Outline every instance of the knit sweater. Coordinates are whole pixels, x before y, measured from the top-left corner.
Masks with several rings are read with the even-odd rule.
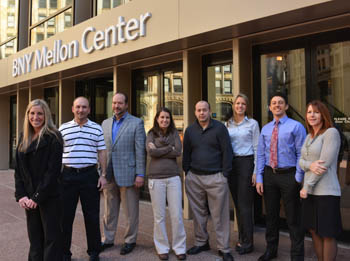
[[[305,171],[304,182],[303,188],[307,191],[308,194],[317,195],[327,195],[340,196],[341,192],[337,174],[337,161],[340,144],[340,136],[336,128],[329,128],[322,134],[312,138],[310,134],[307,136],[301,150],[301,157],[299,163],[300,167]],[[327,171],[321,175],[314,174],[310,169],[310,165],[317,160],[324,160],[323,166],[327,167]]]
[[[151,130],[147,135],[146,142],[146,149],[148,154],[151,158],[150,162],[148,166],[148,178],[155,179],[168,178],[180,175],[180,170],[176,160],[176,158],[181,155],[182,147],[181,141],[177,130],[176,130],[167,136],[163,136],[161,133],[157,138]],[[149,149],[149,143],[152,142],[157,147],[154,149]]]

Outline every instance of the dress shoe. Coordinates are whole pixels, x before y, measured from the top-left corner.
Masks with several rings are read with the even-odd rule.
[[[264,254],[263,255],[259,257],[258,261],[266,261],[271,260],[277,257],[277,252],[269,250],[266,250]]]
[[[169,257],[168,253],[163,253],[165,254],[158,254],[159,259],[162,260],[168,260],[169,258]]]
[[[222,255],[223,259],[221,260],[226,261],[234,261],[234,259],[232,255],[230,254],[232,253],[223,253],[223,257]]]
[[[247,254],[253,252],[254,248],[253,246],[247,247],[241,247],[243,246],[239,247],[239,250],[237,251],[239,255],[242,255]]]
[[[121,255],[125,255],[130,253],[131,252],[132,252],[136,245],[136,243],[124,243],[124,244],[121,249],[120,252]]]
[[[101,252],[108,248],[110,248],[114,246],[114,244],[112,243],[101,243]]]
[[[178,258],[176,259],[181,260],[186,260],[187,256],[186,258],[186,254],[180,254],[175,256]]]
[[[90,261],[99,261],[100,259],[99,260],[99,255],[95,253],[94,253],[90,255],[89,260]]]
[[[207,244],[200,246],[194,246],[187,251],[187,254],[190,255],[195,255],[203,251],[211,250],[210,249],[210,247],[208,242],[205,243]]]

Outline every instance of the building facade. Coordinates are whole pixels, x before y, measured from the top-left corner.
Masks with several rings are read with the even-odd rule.
[[[91,99],[91,119],[100,123],[112,114],[111,101],[114,91],[123,91],[130,95],[129,112],[144,119],[146,131],[151,127],[158,106],[167,106],[173,111],[176,126],[181,134],[194,119],[194,105],[198,100],[205,99],[211,103],[214,118],[222,120],[232,104],[234,95],[240,92],[247,94],[250,100],[249,112],[262,126],[272,119],[268,109],[268,99],[274,91],[283,91],[289,99],[289,116],[304,124],[306,105],[309,100],[319,99],[326,103],[335,122],[344,135],[344,146],[339,168],[339,178],[342,190],[343,241],[350,242],[350,152],[350,0],[296,0],[292,1],[262,0],[243,1],[233,0],[131,0],[1,0],[0,21],[0,114],[2,122],[0,129],[0,169],[8,169],[14,166],[14,154],[17,138],[22,128],[25,108],[31,99],[44,98],[50,106],[57,126],[72,119],[71,105],[74,98],[82,95]],[[264,212],[258,206],[257,215]],[[185,199],[185,210],[189,209]]]

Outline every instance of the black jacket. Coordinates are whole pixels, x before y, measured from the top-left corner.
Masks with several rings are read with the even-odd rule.
[[[49,198],[58,197],[60,193],[58,179],[61,173],[63,146],[63,142],[52,134],[44,134],[40,141],[38,148],[37,147],[37,140],[33,141],[25,152],[20,152],[17,147],[16,154],[15,183],[15,195],[16,201],[26,196],[34,201],[39,205]]]

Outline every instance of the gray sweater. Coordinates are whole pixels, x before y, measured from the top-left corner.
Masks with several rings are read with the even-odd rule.
[[[301,157],[299,163],[300,167],[305,171],[304,183],[303,187],[307,192],[308,194],[317,195],[327,195],[340,196],[341,192],[337,174],[337,161],[340,144],[340,136],[336,128],[328,128],[323,134],[319,135],[312,139],[310,133],[306,138],[301,150]],[[321,175],[316,175],[309,169],[312,162],[317,160],[322,160],[326,162],[322,165],[327,167],[327,171]]]
[[[163,136],[155,137],[152,131],[149,132],[146,139],[146,146],[147,152],[151,159],[148,168],[148,177],[152,179],[168,178],[180,175],[180,170],[176,160],[176,158],[181,155],[182,147],[181,141],[177,130],[167,136]],[[150,142],[154,143],[157,149],[150,149],[148,145]]]

